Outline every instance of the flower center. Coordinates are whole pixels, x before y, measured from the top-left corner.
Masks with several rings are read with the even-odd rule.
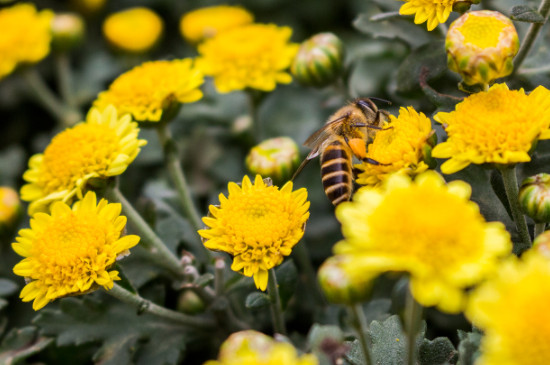
[[[113,160],[118,149],[118,140],[115,130],[107,129],[104,125],[80,124],[57,135],[46,149],[43,156],[43,163],[41,167],[39,186],[41,185],[46,194],[74,188],[78,181],[91,173],[104,174]]]
[[[459,32],[464,36],[464,42],[483,49],[493,47],[497,47],[500,39],[500,35],[507,25],[500,20],[490,16],[483,16],[469,15],[469,18],[465,21],[463,25],[458,28]]]

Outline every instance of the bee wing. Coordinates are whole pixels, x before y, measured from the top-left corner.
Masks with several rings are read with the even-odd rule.
[[[317,148],[313,149],[308,155],[302,162],[293,175],[291,179],[293,181],[300,173],[307,164],[313,159],[318,156],[319,152],[319,149]]]
[[[333,133],[330,131],[334,128],[333,124],[341,121],[347,118],[349,116],[345,115],[337,118],[326,123],[325,125],[315,132],[305,141],[303,145],[307,147],[314,149],[312,150],[317,150],[324,141],[329,138]],[[317,155],[310,157],[313,158],[317,156]]]

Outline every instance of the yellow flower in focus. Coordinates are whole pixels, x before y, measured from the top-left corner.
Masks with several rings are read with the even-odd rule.
[[[378,165],[365,162],[355,166],[361,171],[358,175],[357,183],[370,186],[378,185],[394,172],[401,172],[413,176],[418,174],[428,169],[428,165],[423,161],[425,148],[430,149],[428,140],[433,134],[430,120],[422,113],[418,113],[411,107],[405,108],[401,107],[398,118],[390,114],[390,121],[385,127],[386,129],[377,132],[373,142],[368,146],[367,157],[382,163]]]
[[[273,24],[251,24],[222,32],[200,44],[198,50],[200,54],[198,65],[206,75],[213,77],[216,88],[219,92],[224,93],[247,88],[257,89],[263,91],[271,91],[275,89],[277,83],[289,84],[292,80],[291,75],[287,72],[300,45],[289,42],[292,31],[290,27],[278,27]]]
[[[253,22],[253,15],[246,10],[238,6],[221,5],[202,8],[187,13],[181,18],[180,25],[180,31],[183,37],[191,43],[199,43],[205,39],[210,38],[223,31],[249,24]]]
[[[19,234],[12,246],[15,252],[25,258],[13,268],[15,274],[26,278],[27,284],[22,290],[20,296],[24,302],[34,300],[33,309],[38,310],[57,298],[72,295],[83,294],[102,286],[106,289],[113,288],[113,280],[119,280],[118,271],[110,269],[118,258],[129,254],[128,250],[139,242],[139,237],[134,235],[122,236],[127,217],[120,216],[121,204],[109,204],[104,198],[97,204],[95,192],[88,192],[82,200],[74,204],[72,208],[62,202],[57,202],[52,206],[51,214],[38,213],[31,220],[31,228],[20,230]]]
[[[550,266],[547,258],[535,252],[528,252],[520,259],[511,259],[500,267],[498,274],[473,292],[465,313],[475,326],[483,330],[484,334],[481,343],[481,354],[475,365],[514,365],[518,364],[545,365],[550,363],[550,347],[548,343],[550,336],[550,313],[547,308],[550,300]]]
[[[369,275],[373,272],[402,271],[410,273],[410,288],[415,299],[424,306],[435,306],[443,312],[456,313],[463,309],[465,302],[464,290],[478,283],[494,270],[499,257],[510,253],[512,247],[510,236],[501,222],[486,223],[477,205],[469,200],[471,189],[469,185],[461,181],[454,181],[446,184],[440,175],[431,170],[417,176],[414,182],[407,176],[396,174],[390,177],[381,188],[362,188],[356,192],[352,202],[345,202],[336,207],[336,215],[342,224],[344,240],[336,244],[334,252],[347,258],[348,269]]]
[[[415,15],[414,22],[416,24],[427,22],[427,29],[430,31],[434,29],[439,23],[445,23],[453,9],[453,5],[460,0],[402,0],[406,2],[401,7],[399,11],[400,15]]]
[[[512,164],[530,161],[529,151],[538,139],[550,139],[550,91],[542,86],[538,87],[527,96],[523,89],[510,91],[505,84],[495,84],[486,92],[480,92],[469,96],[455,106],[455,110],[449,113],[441,112],[435,115],[434,119],[443,125],[448,136],[447,141],[437,145],[432,152],[432,157],[443,158],[450,158],[440,167],[443,173],[450,174],[460,170],[472,163],[477,164],[489,163],[502,164]]]
[[[35,63],[46,57],[50,51],[51,34],[50,33],[50,24],[54,14],[50,10],[37,11],[34,5],[24,3],[19,4],[0,10],[0,27],[1,31],[0,42],[0,79],[8,75],[20,64],[31,63]]]
[[[284,256],[290,255],[292,249],[303,236],[305,223],[309,217],[309,203],[307,199],[307,190],[302,188],[292,192],[293,182],[288,182],[280,189],[276,186],[268,186],[262,179],[260,175],[257,174],[253,185],[247,176],[243,177],[242,187],[231,181],[228,186],[229,193],[227,198],[221,193],[219,197],[221,205],[209,207],[211,217],[204,217],[203,222],[210,228],[197,231],[205,239],[204,244],[206,248],[226,252],[234,257],[231,269],[249,277],[253,276],[257,288],[263,290],[267,289],[268,275],[268,270],[282,263]]]
[[[135,120],[142,122],[157,122],[161,120],[164,111],[171,110],[178,107],[180,103],[190,103],[201,99],[203,95],[199,88],[204,82],[202,73],[194,66],[191,59],[168,60],[146,62],[121,75],[110,85],[108,90],[100,93],[98,99],[94,102],[94,106],[102,110],[111,104],[115,106],[120,115],[130,113]]]
[[[488,84],[494,80],[509,75],[513,70],[513,59],[519,49],[519,38],[512,21],[507,17],[496,11],[481,10],[469,12],[463,15],[452,23],[447,33],[445,46],[448,58],[448,65],[451,70],[460,74],[466,84],[471,85],[479,83]]]
[[[298,355],[297,351],[291,344],[284,342],[277,342],[262,333],[251,330],[235,332],[222,344],[218,360],[207,361],[204,365],[278,365],[282,364],[287,365],[318,365],[318,360],[313,354]]]
[[[54,137],[43,153],[32,156],[29,161],[29,169],[24,173],[23,177],[28,183],[21,188],[21,198],[26,201],[30,201],[29,210],[30,215],[40,211],[46,211],[50,204],[57,200],[70,203],[75,196],[81,199],[89,181],[93,179],[103,179],[122,174],[140,151],[140,147],[146,144],[145,140],[138,140],[139,130],[136,123],[132,121],[130,115],[119,117],[114,107],[110,106],[101,113],[96,109],[91,109],[85,122],[78,124],[71,128],[65,130]]]
[[[160,37],[163,30],[163,23],[161,18],[155,13],[149,9],[142,7],[136,7],[109,15],[103,23],[103,34],[110,43],[119,49],[129,52],[138,53],[146,52],[154,46]]]

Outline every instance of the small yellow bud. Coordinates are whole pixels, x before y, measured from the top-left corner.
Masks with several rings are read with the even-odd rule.
[[[63,52],[74,48],[82,42],[85,32],[85,23],[80,15],[73,13],[60,13],[55,15],[51,23],[52,37],[52,45],[53,49]]]
[[[246,165],[248,170],[254,175],[268,176],[272,178],[275,184],[278,185],[290,179],[300,160],[299,150],[297,145],[290,137],[279,137],[270,139],[264,141],[252,148],[246,158]]]
[[[511,20],[497,11],[480,10],[466,13],[452,23],[447,34],[445,47],[446,47],[448,65],[449,69],[460,74],[467,85],[482,84],[486,85],[491,83],[496,79],[509,75],[513,70],[513,59],[519,48],[519,39],[515,28]]]
[[[300,47],[298,52],[291,67],[292,76],[301,83],[308,86],[323,87],[328,85],[335,81],[340,75],[342,70],[344,54],[344,47],[342,42],[338,37],[331,33],[320,33],[303,42]]]
[[[334,256],[327,259],[320,267],[318,273],[318,280],[325,295],[329,302],[341,304],[353,304],[361,302],[365,300],[370,296],[373,282],[377,274],[370,276],[363,273],[359,274],[352,270],[347,270],[348,263],[346,258],[342,256]]]
[[[270,351],[275,341],[270,337],[260,332],[252,330],[245,330],[234,333],[227,338],[221,346],[218,358],[221,360],[234,358],[238,353],[244,350],[256,353],[265,353]]]
[[[550,174],[540,173],[524,180],[521,185],[519,193],[519,199],[521,207],[525,214],[532,218],[534,221],[539,223],[550,222]]]
[[[550,231],[545,231],[536,237],[533,243],[533,248],[532,250],[548,259],[550,259]]]

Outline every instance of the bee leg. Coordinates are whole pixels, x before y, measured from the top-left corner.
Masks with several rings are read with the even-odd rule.
[[[373,165],[380,166],[388,166],[391,164],[387,164],[381,163],[371,158],[366,157],[362,159],[362,161]]]

